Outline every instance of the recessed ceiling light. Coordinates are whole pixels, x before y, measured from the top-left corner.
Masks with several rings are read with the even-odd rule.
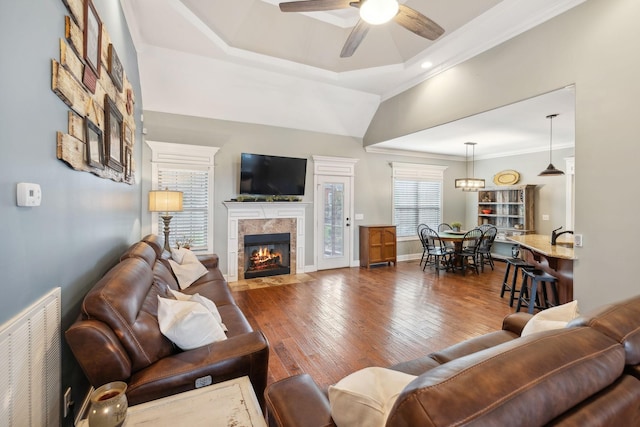
[[[429,69],[429,68],[433,67],[433,63],[429,61],[426,61],[421,64],[421,68],[425,69]]]

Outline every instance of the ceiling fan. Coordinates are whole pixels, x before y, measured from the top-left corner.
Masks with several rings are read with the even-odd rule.
[[[401,26],[414,33],[429,40],[435,40],[444,33],[444,29],[436,23],[419,12],[394,0],[360,0],[356,1],[346,0],[308,0],[304,1],[295,1],[280,3],[279,7],[282,12],[305,12],[324,11],[354,7],[360,9],[360,19],[351,32],[343,47],[340,56],[344,58],[352,56],[366,35],[371,25],[377,25],[385,23],[392,19]]]

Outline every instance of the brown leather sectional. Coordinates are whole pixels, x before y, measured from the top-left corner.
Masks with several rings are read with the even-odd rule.
[[[163,249],[156,235],[149,235],[133,245],[123,254],[120,261],[85,296],[79,318],[65,333],[66,340],[89,381],[95,388],[110,381],[124,381],[128,383],[127,395],[130,406],[203,386],[243,376],[249,377],[260,403],[264,407],[263,393],[267,382],[269,347],[266,337],[259,331],[254,331],[234,301],[228,286],[218,267],[217,255],[200,258],[209,272],[181,292],[190,294],[199,293],[215,303],[228,330],[228,339],[188,351],[181,351],[160,332],[157,317],[157,296],[168,297],[169,289],[180,290],[168,263],[162,256]]]
[[[402,391],[387,419],[386,427],[461,426],[640,426],[640,295],[615,304],[604,306],[572,321],[566,328],[520,337],[520,332],[531,316],[521,312],[505,317],[502,330],[472,339],[412,361],[395,365],[392,369],[419,376]],[[334,426],[326,391],[319,389],[310,376],[304,374],[285,379],[270,385],[265,393],[270,426],[295,427]]]

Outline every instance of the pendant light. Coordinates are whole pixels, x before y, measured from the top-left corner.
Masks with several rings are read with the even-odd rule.
[[[466,161],[466,171],[468,177],[468,150],[470,145],[472,148],[472,170],[471,177],[456,179],[455,182],[455,188],[459,188],[463,191],[477,191],[480,189],[485,187],[485,180],[473,177],[474,175],[475,153],[475,147],[476,143],[472,142],[465,142],[466,149],[466,153],[465,157]]]
[[[556,168],[552,163],[552,143],[553,127],[552,123],[554,118],[558,116],[558,114],[551,114],[545,117],[550,120],[550,137],[549,160],[549,164],[546,169],[540,172],[538,176],[555,176],[564,175],[563,171]]]

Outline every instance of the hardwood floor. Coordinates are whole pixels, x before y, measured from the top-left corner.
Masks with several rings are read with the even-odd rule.
[[[479,275],[472,273],[465,275],[441,272],[438,277],[432,269],[423,272],[417,261],[398,263],[397,267],[351,268],[321,271],[307,274],[313,279],[303,283],[233,292],[236,301],[254,328],[262,330],[270,342],[269,383],[297,374],[307,372],[323,388],[336,382],[353,371],[370,366],[387,366],[421,356],[469,338],[501,328],[503,316],[515,310],[508,305],[508,298],[499,297],[505,264],[497,261],[495,272],[488,267]]]

